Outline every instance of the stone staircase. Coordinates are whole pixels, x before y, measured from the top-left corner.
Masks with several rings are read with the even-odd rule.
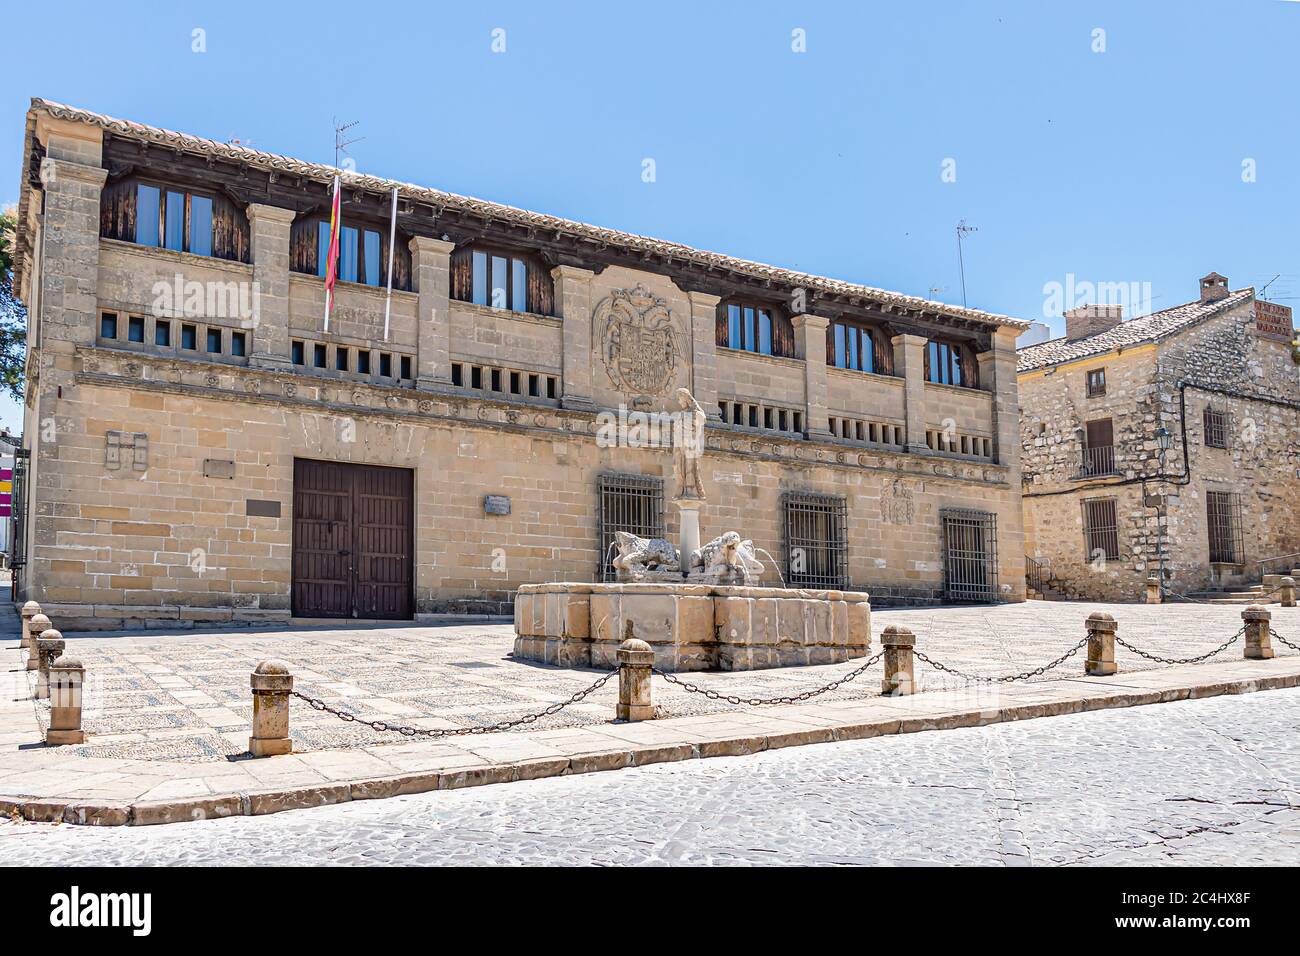
[[[1300,569],[1294,569],[1286,575],[1280,573],[1264,575],[1262,582],[1239,589],[1231,590],[1226,588],[1196,592],[1188,594],[1189,598],[1206,603],[1232,605],[1266,604],[1278,601],[1279,596],[1276,590],[1279,586],[1283,577],[1289,576],[1300,582]]]

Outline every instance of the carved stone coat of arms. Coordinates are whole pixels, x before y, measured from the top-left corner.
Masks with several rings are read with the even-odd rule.
[[[665,299],[655,295],[640,284],[636,288],[615,290],[598,305],[593,316],[593,337],[598,344],[605,369],[613,385],[622,391],[638,395],[659,396],[675,383],[678,364],[684,357],[683,343]]]

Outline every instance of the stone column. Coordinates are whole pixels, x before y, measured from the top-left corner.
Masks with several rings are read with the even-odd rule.
[[[1095,612],[1087,618],[1087,658],[1085,666],[1086,674],[1092,676],[1105,676],[1118,672],[1115,660],[1115,636],[1117,624],[1113,616],[1103,612]]]
[[[449,241],[416,235],[410,242],[412,257],[412,272],[418,299],[417,312],[418,347],[416,388],[441,392],[452,387],[451,372],[450,259],[455,244]]]
[[[1279,598],[1281,607],[1296,607],[1296,583],[1294,578],[1290,576],[1283,576],[1279,585],[1280,592]]]
[[[81,724],[82,716],[82,701],[85,669],[80,661],[65,656],[61,656],[50,665],[49,671],[51,710],[50,724],[46,734],[46,745],[53,746],[84,743],[85,737]]]
[[[1244,609],[1241,616],[1245,626],[1245,642],[1243,654],[1245,659],[1258,659],[1265,660],[1274,658],[1274,651],[1271,645],[1271,611],[1261,606],[1253,605]]]
[[[37,646],[37,641],[40,635],[52,627],[50,619],[42,613],[37,613],[30,618],[29,628],[29,651],[26,666],[26,670],[39,670],[39,656]]]
[[[62,654],[66,645],[61,633],[55,629],[46,629],[37,639],[37,647],[39,666],[34,699],[46,699],[50,696],[49,691],[50,664]]]
[[[250,230],[250,246],[256,307],[254,317],[241,317],[241,323],[252,327],[252,348],[249,360],[249,366],[286,369],[290,366],[289,345],[289,292],[291,227],[295,217],[293,210],[261,203],[251,203],[247,207]]]
[[[1151,576],[1146,579],[1146,603],[1151,604],[1161,604],[1160,580],[1155,576]]]
[[[829,318],[804,313],[793,316],[792,323],[800,345],[805,364],[805,431],[810,438],[831,438],[828,419],[829,388],[826,355],[826,334],[829,323]]]
[[[719,421],[721,413],[718,404],[716,326],[719,297],[708,293],[690,292],[691,311],[690,322],[690,337],[692,352],[692,393],[707,415],[709,421]]]
[[[651,686],[651,671],[654,661],[654,652],[646,642],[630,637],[623,641],[616,654],[619,665],[619,698],[616,710],[616,720],[637,721],[654,719],[654,711]],[[631,622],[627,621],[626,635],[632,633]]]
[[[892,342],[895,374],[904,378],[905,388],[904,396],[906,423],[905,447],[909,453],[925,454],[929,451],[926,440],[925,391],[924,364],[927,341],[926,337],[909,334],[893,336]]]
[[[882,694],[892,696],[902,696],[916,693],[913,650],[915,643],[914,634],[908,628],[896,625],[889,625],[882,634],[882,644],[884,648],[884,678],[881,686]]]
[[[672,502],[679,512],[679,566],[683,575],[689,573],[692,553],[700,548],[701,537],[699,513],[704,502],[698,499],[676,498]]]
[[[592,289],[593,271],[560,264],[551,273],[555,286],[555,302],[562,324],[562,406],[566,408],[594,409],[592,337],[593,308]]]
[[[1021,468],[1020,462],[1021,446],[1019,427],[1018,381],[1016,371],[1016,353],[1015,340],[1019,330],[1008,327],[1000,327],[992,334],[992,349],[980,356],[981,388],[993,394],[993,428],[995,439],[994,457],[996,461],[1010,469],[1009,480],[1013,488],[1019,489]]]
[[[285,662],[273,659],[261,661],[249,675],[253,698],[252,717],[252,730],[249,743],[249,751],[255,757],[289,754],[293,748],[289,733],[289,714],[290,694],[293,688],[293,678]]]

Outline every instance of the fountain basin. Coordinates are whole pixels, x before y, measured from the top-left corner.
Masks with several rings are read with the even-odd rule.
[[[561,583],[521,586],[516,594],[514,657],[568,667],[614,667],[617,648],[624,637],[624,621],[632,621],[635,637],[648,643],[655,652],[655,666],[665,671],[738,670],[835,663],[866,656],[870,646],[870,603],[866,592],[658,582],[617,584]]]

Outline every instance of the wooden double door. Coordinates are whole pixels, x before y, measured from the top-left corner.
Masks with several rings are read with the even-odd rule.
[[[413,616],[414,518],[412,470],[301,459],[295,459],[292,561],[292,604],[295,617],[409,619]]]

